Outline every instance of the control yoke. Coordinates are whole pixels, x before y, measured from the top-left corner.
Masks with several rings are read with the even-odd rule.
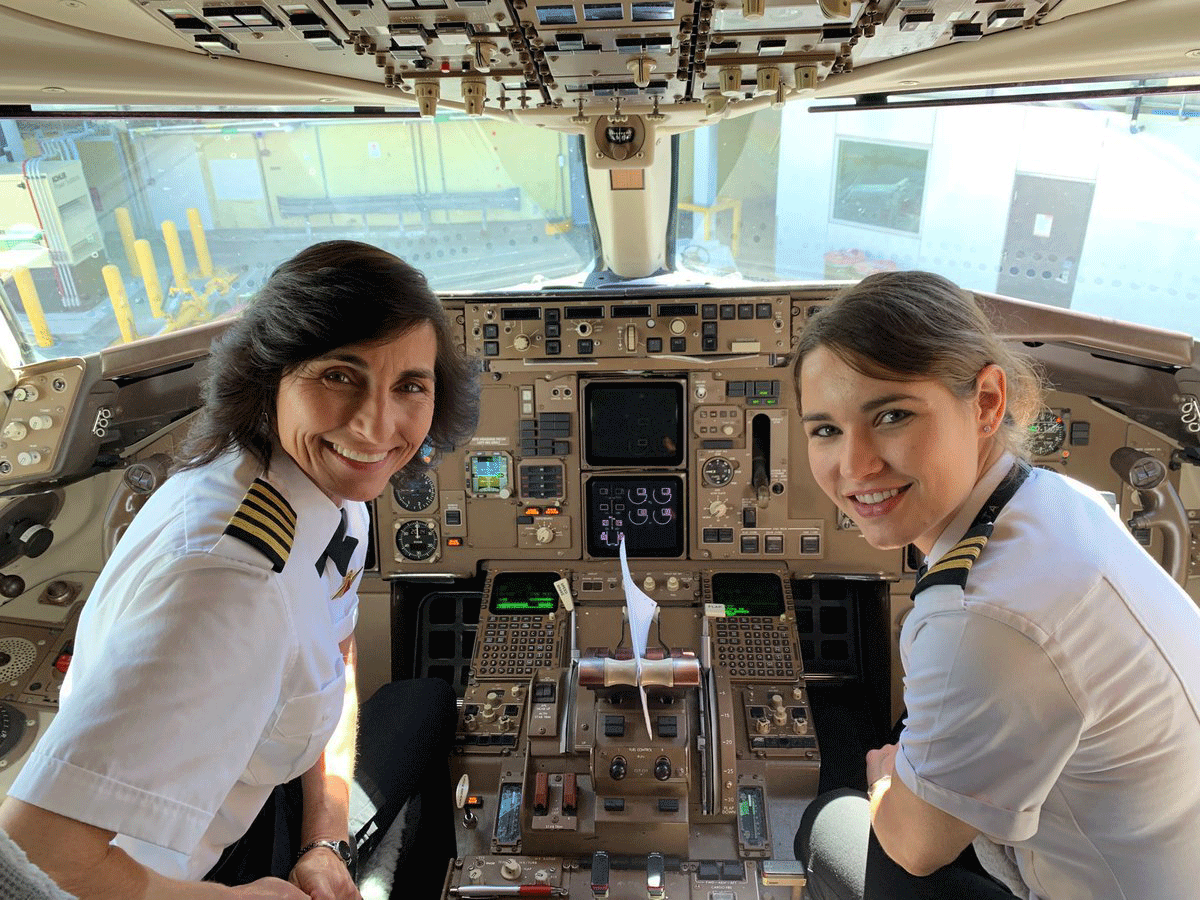
[[[1155,457],[1130,447],[1120,447],[1110,456],[1110,464],[1119,477],[1137,493],[1141,511],[1132,515],[1128,523],[1130,528],[1160,528],[1163,536],[1164,567],[1177,583],[1185,586],[1188,579],[1187,548],[1190,540],[1189,522],[1180,497],[1168,478],[1166,465]]]

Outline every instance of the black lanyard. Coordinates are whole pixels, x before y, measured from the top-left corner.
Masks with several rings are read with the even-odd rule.
[[[954,584],[965,588],[968,574],[973,564],[979,556],[993,531],[995,519],[1029,475],[1032,467],[1023,460],[1018,460],[984,503],[961,540],[933,565],[920,573],[911,595],[914,599],[919,592],[931,586],[942,584]]]

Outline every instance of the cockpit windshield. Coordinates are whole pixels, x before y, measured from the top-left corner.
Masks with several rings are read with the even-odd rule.
[[[704,275],[764,281],[856,280],[875,271],[918,268],[939,272],[968,288],[1200,336],[1200,105],[1200,94],[1184,93],[1066,102],[1036,101],[826,112],[796,102],[681,136],[677,265]]]
[[[5,311],[19,334],[18,360],[82,355],[118,343],[195,325],[238,311],[278,263],[313,242],[333,238],[360,239],[384,247],[421,268],[436,290],[492,290],[576,273],[593,267],[595,255],[578,141],[565,134],[463,116],[363,118],[323,114],[238,117],[223,115],[84,118],[77,113],[41,118],[0,120],[11,162],[0,162],[0,263]]]
[[[566,132],[452,114],[426,119],[318,111],[265,113],[44,110],[0,121],[0,300],[8,325],[4,353],[10,363],[80,355],[237,313],[277,263],[311,242],[331,237],[361,239],[384,247],[416,264],[439,291],[530,290],[545,285],[622,286],[624,279],[604,276],[591,216],[583,140]],[[827,111],[799,102],[724,119],[671,140],[675,185],[668,266],[654,278],[694,285],[854,279],[882,269],[921,268],[940,272],[966,287],[1200,336],[1200,94],[1179,92],[1064,102],[1036,98],[984,104]]]

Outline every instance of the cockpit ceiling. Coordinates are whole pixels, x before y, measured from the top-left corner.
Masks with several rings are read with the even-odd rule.
[[[832,97],[1108,77],[1167,77],[1200,71],[1193,0],[821,0],[810,4],[774,0],[280,0],[241,4],[222,0],[120,0],[88,4],[67,0],[1,0],[0,5],[0,103],[247,105],[330,104],[493,113],[503,112],[585,127],[584,117],[623,111],[665,116],[667,123],[684,127],[717,116],[801,96]]]

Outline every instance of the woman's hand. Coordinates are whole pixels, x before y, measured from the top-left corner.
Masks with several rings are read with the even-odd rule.
[[[276,878],[267,877],[260,879],[249,884],[231,888],[233,895],[244,900],[309,900],[309,895],[302,890],[286,881]]]
[[[311,900],[362,900],[360,893],[355,885],[345,864],[332,850],[325,848],[317,848],[307,853],[297,861],[289,877],[289,881],[303,890]]]
[[[881,777],[895,775],[895,758],[898,751],[898,744],[888,744],[881,748],[868,751],[866,758],[867,785],[874,785]]]

